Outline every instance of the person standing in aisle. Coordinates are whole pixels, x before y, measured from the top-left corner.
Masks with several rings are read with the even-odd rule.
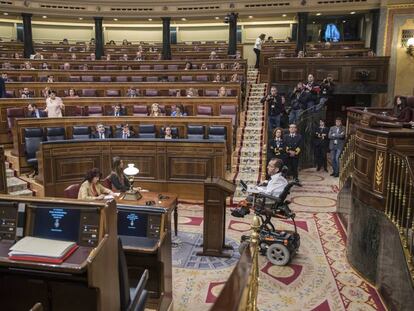
[[[344,146],[345,138],[345,128],[342,124],[342,120],[339,116],[335,121],[335,126],[332,126],[329,131],[329,136],[330,142],[329,147],[331,151],[331,155],[333,171],[334,172],[330,175],[335,177],[339,177],[339,158],[341,153]]]
[[[301,150],[302,138],[300,134],[297,133],[297,128],[296,124],[290,124],[289,129],[289,134],[284,136],[285,146],[286,144],[287,161],[287,165],[289,169],[289,175],[293,176],[294,181],[299,183],[298,174],[299,154],[300,156]]]
[[[328,136],[329,132],[329,128],[325,126],[325,121],[321,119],[319,122],[319,127],[315,130],[314,139],[315,163],[316,161],[317,171],[318,171],[323,167],[326,173],[327,171],[328,173],[327,166],[327,155],[329,144],[329,140]]]
[[[265,34],[261,34],[256,40],[255,42],[254,49],[253,49],[256,55],[256,61],[255,68],[259,69],[260,58],[260,54],[262,46],[262,45],[264,42],[266,36]]]

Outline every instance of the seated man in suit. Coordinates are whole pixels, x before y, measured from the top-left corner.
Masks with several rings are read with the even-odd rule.
[[[30,103],[27,108],[28,110],[27,117],[34,118],[40,118],[47,117],[47,113],[45,111],[38,109],[36,104],[34,103]]]
[[[134,134],[130,129],[129,125],[128,124],[124,124],[122,125],[121,126],[122,130],[117,131],[115,135],[115,138],[125,139],[134,138],[135,135]]]
[[[113,109],[110,113],[109,115],[112,116],[118,117],[126,115],[125,114],[124,110],[121,104],[116,104]]]
[[[249,187],[251,193],[259,194],[271,195],[269,196],[277,197],[281,194],[288,183],[281,171],[282,169],[283,163],[282,159],[274,158],[269,161],[267,168],[267,172],[270,177],[270,180],[266,181],[261,184],[257,186]],[[242,217],[250,213],[250,206],[253,198],[250,194],[246,200],[239,202],[239,207],[233,210],[232,210],[231,214],[236,217]]]
[[[97,124],[95,133],[93,135],[92,133],[92,138],[99,139],[105,139],[110,138],[110,134],[106,132],[106,130],[103,124],[99,123],[100,124]]]

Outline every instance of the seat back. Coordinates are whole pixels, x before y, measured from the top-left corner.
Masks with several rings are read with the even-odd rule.
[[[226,127],[222,126],[210,126],[208,129],[208,135],[209,139],[214,140],[226,140]]]
[[[105,68],[105,66],[99,65],[95,65],[91,68],[93,68],[93,70],[104,70]]]
[[[91,131],[89,127],[85,126],[73,126],[72,130],[73,136],[72,134],[72,139],[78,140],[85,139],[89,139],[90,137]]]
[[[92,82],[94,81],[94,77],[92,76],[81,76],[81,81],[84,82]]]
[[[181,81],[192,81],[193,79],[193,77],[191,76],[181,76]]]
[[[62,127],[48,127],[46,130],[46,140],[49,141],[65,140],[65,129]]]
[[[111,82],[112,80],[111,76],[101,76],[100,78],[100,82]]]
[[[42,128],[25,128],[24,130],[25,144],[25,150],[27,159],[36,159],[36,152],[39,150],[40,144],[43,140],[43,132]]]
[[[88,115],[91,116],[102,116],[103,114],[103,110],[102,106],[89,106],[88,109]]]
[[[174,64],[170,64],[172,65],[167,65],[167,69],[170,70],[178,70],[178,65]]]
[[[235,125],[236,115],[236,106],[234,105],[221,105],[220,108],[220,115],[223,116],[230,116],[232,119],[232,124]]]
[[[106,96],[109,97],[119,97],[120,95],[120,90],[106,90]]]
[[[80,76],[70,76],[69,78],[69,82],[80,82]]]
[[[160,64],[156,64],[155,66],[154,64],[154,70],[164,70],[165,69],[164,65]]]
[[[148,107],[145,105],[134,105],[133,108],[133,115],[136,116],[147,116],[148,114]]]
[[[82,89],[82,96],[87,97],[96,97],[96,89]]]
[[[146,77],[146,82],[158,82],[158,77],[156,76],[150,76]]]
[[[197,115],[211,116],[212,114],[212,108],[213,107],[209,106],[198,105],[197,108]]]
[[[204,139],[205,128],[204,125],[188,125],[187,132],[187,138],[190,139],[196,139],[194,140],[200,139]]]
[[[73,199],[77,199],[78,197],[79,190],[81,185],[79,184],[73,184],[64,189],[64,197],[67,198]]]
[[[151,124],[140,124],[139,127],[139,138],[156,138],[156,136],[155,125]]]
[[[115,78],[116,82],[126,82],[128,81],[128,77],[126,76],[118,76]]]
[[[206,75],[197,75],[196,77],[196,81],[208,81],[208,76]]]
[[[7,114],[7,118],[8,126],[10,130],[13,128],[15,118],[24,118],[25,116],[25,112],[23,107],[18,107],[20,108],[7,108],[6,112]]]
[[[218,96],[218,91],[214,90],[205,90],[205,96]]]
[[[145,95],[148,96],[158,96],[158,90],[148,89],[145,90]]]
[[[140,65],[140,70],[150,70],[150,65]]]
[[[22,82],[30,82],[34,81],[33,77],[31,76],[19,76],[19,81]]]

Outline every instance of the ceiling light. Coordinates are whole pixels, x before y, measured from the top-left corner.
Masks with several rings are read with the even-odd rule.
[[[148,21],[152,21],[153,19],[152,18],[148,18]]]
[[[315,24],[317,22],[313,21],[312,24]]]
[[[4,13],[2,14],[6,16],[10,14],[6,12],[4,12]]]
[[[352,15],[356,13],[357,12],[353,11],[349,13]]]
[[[318,16],[322,15],[322,13],[316,13],[316,16]]]
[[[181,18],[182,21],[186,21],[186,18]]]
[[[344,23],[346,23],[346,20],[341,21]]]
[[[112,19],[115,21],[118,21],[118,19],[116,18]]]
[[[252,19],[254,17],[252,16],[248,16],[249,19]]]
[[[79,20],[83,20],[83,18],[81,17],[79,17]]]
[[[220,19],[220,17],[216,16],[215,18],[216,20]]]
[[[48,17],[45,15],[41,17],[44,19],[46,19]]]
[[[288,14],[283,14],[282,17],[286,17],[287,15]]]

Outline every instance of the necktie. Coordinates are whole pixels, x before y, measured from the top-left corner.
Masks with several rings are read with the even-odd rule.
[[[125,133],[123,133],[123,139],[127,139],[127,134]]]
[[[34,112],[36,113],[36,118],[40,118],[40,116],[39,111]]]
[[[100,139],[104,139],[104,134],[102,133],[100,133]]]

